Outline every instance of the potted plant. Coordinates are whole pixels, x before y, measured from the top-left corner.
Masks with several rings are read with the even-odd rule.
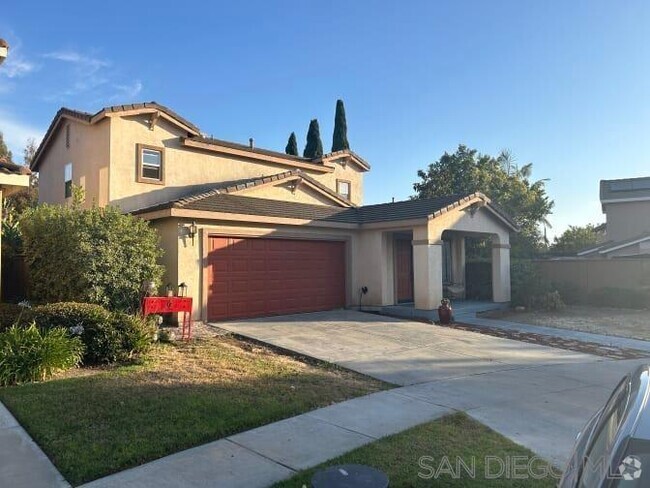
[[[452,309],[449,298],[444,298],[441,300],[441,304],[438,308],[439,321],[441,325],[445,325],[450,324],[452,320]]]

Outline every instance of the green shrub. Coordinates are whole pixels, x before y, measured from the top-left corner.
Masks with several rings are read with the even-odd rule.
[[[155,329],[146,321],[138,317],[120,312],[111,313],[101,306],[93,304],[68,302],[39,305],[32,310],[38,326],[48,328],[61,327],[66,328],[73,333],[79,334],[85,346],[85,352],[83,360],[85,364],[107,363],[127,360],[136,355],[145,353],[148,349],[152,340]]]
[[[80,338],[71,336],[64,328],[38,329],[34,323],[27,327],[22,327],[15,325],[0,334],[0,385],[4,386],[14,384],[44,380],[59,370],[65,370],[78,365],[81,360],[84,348]]]
[[[513,262],[511,266],[511,303],[516,306],[524,306],[531,309],[556,310],[563,308],[565,306],[560,293],[549,281],[542,276],[536,263],[529,260],[519,260]]]
[[[565,308],[565,304],[559,292],[555,290],[530,297],[529,304],[530,308],[538,310],[555,311]]]
[[[87,327],[93,327],[99,324],[104,324],[108,322],[110,318],[110,313],[103,307],[99,305],[86,303],[66,302],[61,302],[35,306],[31,312],[38,326],[42,327],[51,328],[59,327],[66,328],[71,328],[80,326]]]
[[[140,316],[117,312],[112,314],[111,323],[114,329],[118,331],[121,341],[120,356],[117,360],[125,360],[146,353],[152,345],[157,328],[151,320],[144,319]]]
[[[95,303],[111,309],[135,312],[139,307],[140,290],[144,281],[159,282],[163,269],[156,263],[162,253],[155,230],[145,221],[123,213],[116,207],[82,209],[79,204],[67,206],[43,204],[25,211],[20,218],[20,225],[27,265],[29,269],[32,295],[34,299],[44,302],[58,302],[71,301]]]

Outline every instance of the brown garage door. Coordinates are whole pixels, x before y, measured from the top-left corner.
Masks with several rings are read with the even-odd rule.
[[[210,237],[207,265],[208,295],[208,320],[221,320],[324,310],[343,307],[345,303],[345,246],[344,242],[254,238]]]

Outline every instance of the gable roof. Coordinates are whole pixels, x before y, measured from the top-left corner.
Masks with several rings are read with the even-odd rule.
[[[181,139],[182,145],[192,148],[224,153],[236,156],[260,160],[285,166],[296,167],[322,172],[334,172],[333,163],[337,161],[349,162],[360,167],[362,171],[367,171],[371,168],[367,162],[351,150],[336,151],[313,159],[290,155],[281,152],[252,147],[248,145],[221,140],[205,136],[198,127],[169,108],[156,102],[148,102],[105,107],[94,114],[87,112],[62,107],[57,113],[50,124],[37,150],[30,166],[32,170],[37,171],[41,157],[44,153],[61,120],[68,119],[79,121],[85,124],[93,124],[107,117],[122,114],[149,112],[160,112],[187,131],[187,136]]]
[[[154,101],[148,102],[104,107],[94,114],[65,107],[59,109],[49,126],[37,150],[30,166],[32,170],[37,170],[40,162],[40,158],[57,128],[60,121],[67,118],[79,121],[86,124],[93,124],[113,114],[121,114],[129,112],[161,112],[182,126],[192,135],[200,135],[200,129],[195,125],[169,108]]]
[[[504,212],[492,203],[488,197],[480,193],[450,195],[436,198],[411,200],[355,207],[335,207],[241,196],[215,189],[210,191],[188,196],[153,206],[136,210],[130,213],[139,215],[166,209],[181,209],[208,212],[254,215],[269,217],[288,218],[317,221],[328,221],[361,225],[371,223],[396,221],[436,217],[478,198],[509,227],[515,231],[519,230],[517,224]],[[244,186],[248,183],[239,183]]]

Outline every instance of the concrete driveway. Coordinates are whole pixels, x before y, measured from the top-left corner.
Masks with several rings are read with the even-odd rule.
[[[616,383],[625,373],[646,360],[617,361],[595,356],[431,325],[352,311],[333,311],[215,324],[221,328],[303,354],[325,360],[400,386],[394,393],[429,403],[435,408],[443,407],[465,411],[480,421],[560,466],[566,462],[577,433],[592,414],[605,402]]]

